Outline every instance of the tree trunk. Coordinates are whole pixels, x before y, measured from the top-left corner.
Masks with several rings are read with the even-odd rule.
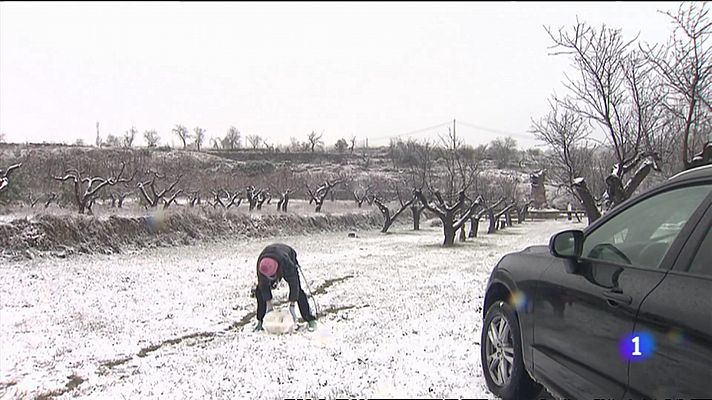
[[[572,186],[581,200],[588,218],[588,223],[591,224],[601,216],[600,211],[599,211],[594,198],[587,186],[583,178],[577,178],[577,179]]]
[[[284,196],[284,200],[282,206],[282,211],[286,213],[288,209],[289,197],[288,193],[287,195]]]
[[[488,234],[492,234],[493,233],[497,230],[496,223],[497,223],[496,218],[492,209],[490,207],[487,211],[487,213],[489,221]]]
[[[443,242],[443,246],[455,246],[455,228],[454,224],[455,220],[455,216],[452,211],[444,214],[445,219],[443,219],[443,234],[445,235],[445,239]]]
[[[391,225],[392,225],[393,221],[390,216],[390,213],[382,213],[384,217],[384,223],[381,233],[387,233],[388,230]]]
[[[448,247],[454,246],[454,242],[456,233],[453,224],[453,220],[452,215],[448,212],[450,218],[446,218],[443,222],[443,226],[444,238],[443,246]]]
[[[472,238],[476,238],[478,233],[479,223],[479,218],[471,218],[470,221],[470,230],[469,237]]]
[[[423,210],[423,208],[416,206],[411,206],[411,211],[413,218],[414,230],[417,231],[420,229],[420,222],[421,214]]]

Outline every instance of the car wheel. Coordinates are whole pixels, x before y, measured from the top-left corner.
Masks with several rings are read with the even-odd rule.
[[[520,330],[514,309],[508,304],[502,301],[498,301],[491,305],[486,314],[482,331],[481,344],[481,362],[487,385],[490,391],[504,400],[515,399],[534,399],[542,390],[542,386],[532,380],[525,368],[523,363]]]

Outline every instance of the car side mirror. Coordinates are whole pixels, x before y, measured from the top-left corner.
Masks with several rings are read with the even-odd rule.
[[[552,236],[549,243],[549,251],[554,257],[577,260],[581,257],[583,246],[584,236],[582,230],[567,230],[558,233]]]

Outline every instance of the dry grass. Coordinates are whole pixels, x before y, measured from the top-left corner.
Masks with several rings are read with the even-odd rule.
[[[149,211],[140,209],[134,205],[121,209],[112,209],[97,205],[93,216],[78,214],[71,210],[55,208],[38,214],[27,210],[6,215],[4,221],[0,219],[0,247],[5,258],[30,257],[47,254],[62,257],[75,253],[91,253],[110,254],[152,247],[194,244],[200,241],[231,237],[265,237],[288,234],[306,234],[319,232],[358,229],[374,229],[381,226],[382,218],[379,212],[367,206],[360,209],[352,202],[341,201],[325,202],[322,213],[314,213],[313,206],[302,200],[290,201],[290,210],[287,214],[276,211],[276,204],[271,204],[262,209],[251,212],[243,205],[236,209],[190,208],[185,206]]]

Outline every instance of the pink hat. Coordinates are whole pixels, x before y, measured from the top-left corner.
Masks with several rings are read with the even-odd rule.
[[[260,260],[258,269],[260,273],[268,277],[272,277],[276,274],[278,267],[278,262],[274,259],[269,257],[265,257]]]

